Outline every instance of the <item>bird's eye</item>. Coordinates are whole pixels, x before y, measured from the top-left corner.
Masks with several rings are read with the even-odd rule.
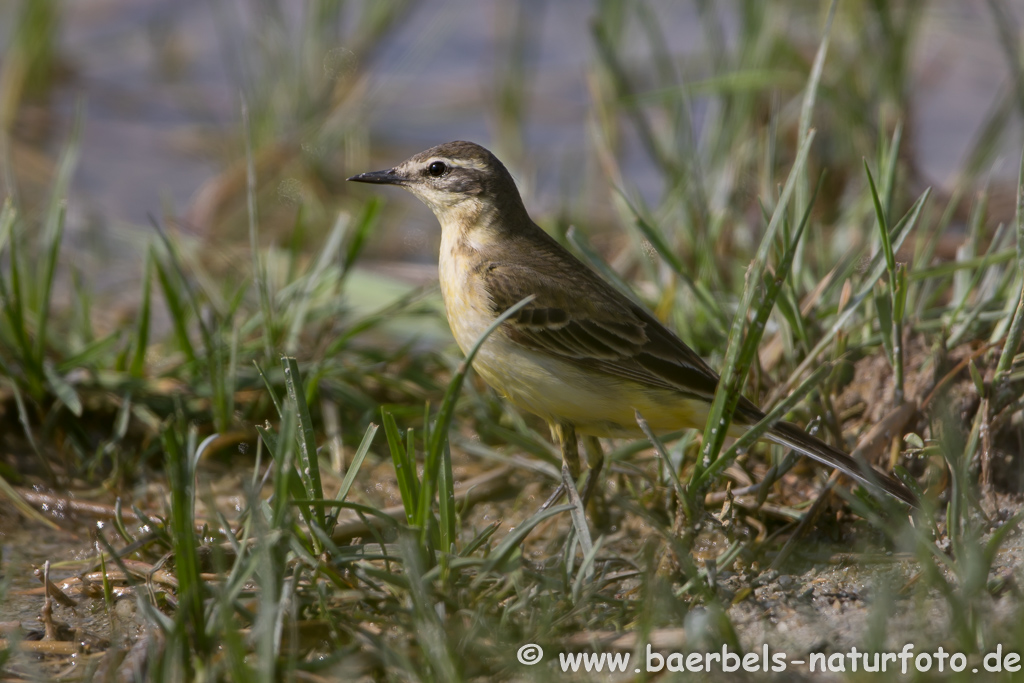
[[[431,176],[436,177],[440,177],[448,170],[448,166],[443,162],[439,161],[435,161],[430,164],[428,168],[428,172]]]

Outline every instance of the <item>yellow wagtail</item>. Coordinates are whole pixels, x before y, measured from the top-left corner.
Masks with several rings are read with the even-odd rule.
[[[650,313],[604,281],[530,219],[511,174],[491,152],[475,143],[457,141],[430,148],[390,169],[352,176],[351,181],[398,185],[410,191],[433,211],[443,228],[438,272],[448,320],[459,347],[466,353],[501,313],[530,295],[535,297],[487,338],[472,365],[485,381],[517,406],[548,421],[574,479],[580,473],[576,432],[593,437],[637,436],[641,433],[635,418],[637,411],[657,433],[705,426],[719,377],[701,358]],[[837,469],[870,486],[878,486],[902,501],[915,505],[915,496],[897,480],[873,469],[789,423],[779,422],[764,437]],[[765,415],[755,404],[741,397],[728,433],[739,436]]]

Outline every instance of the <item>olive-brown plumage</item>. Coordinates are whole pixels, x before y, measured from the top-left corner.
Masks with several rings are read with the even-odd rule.
[[[566,462],[578,462],[574,432],[597,436],[639,435],[635,415],[638,411],[656,431],[665,432],[685,427],[703,428],[718,382],[718,375],[691,349],[647,311],[599,277],[530,220],[511,175],[496,157],[478,144],[460,141],[433,147],[388,170],[352,176],[353,181],[400,185],[413,193],[433,210],[443,228],[439,272],[448,320],[458,344],[466,352],[498,315],[530,295],[534,298],[509,319],[482,345],[473,366],[496,390],[517,405],[546,419],[561,442]],[[915,497],[902,484],[788,423],[778,423],[764,438],[783,444],[914,505]],[[741,398],[729,433],[737,437],[765,414],[746,398]]]

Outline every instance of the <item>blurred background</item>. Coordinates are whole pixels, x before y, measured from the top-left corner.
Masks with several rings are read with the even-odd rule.
[[[47,202],[62,151],[76,134],[80,141],[68,196],[64,253],[100,300],[134,307],[145,245],[155,237],[150,216],[198,244],[212,269],[240,267],[229,255],[248,246],[245,170],[247,135],[256,174],[260,240],[272,245],[300,237],[305,248],[317,249],[339,211],[379,194],[387,206],[362,263],[401,281],[429,282],[440,233],[432,216],[403,193],[345,185],[347,175],[393,165],[419,150],[456,138],[488,145],[512,170],[536,221],[560,236],[573,224],[621,271],[629,273],[629,256],[617,256],[632,217],[616,203],[619,193],[679,237],[673,245],[700,277],[715,277],[716,263],[700,257],[700,242],[720,243],[725,259],[741,256],[759,222],[757,203],[781,177],[790,152],[765,151],[768,139],[794,139],[803,88],[825,24],[826,3],[498,0],[245,2],[103,0],[89,2],[28,0],[0,4],[2,194],[16,194],[23,211]],[[956,0],[884,2],[840,2],[813,126],[819,129],[813,166],[832,170],[819,211],[835,215],[848,183],[863,184],[863,176],[846,177],[862,157],[872,158],[899,122],[904,126],[901,159],[905,195],[911,199],[930,185],[941,195],[962,188],[989,188],[992,224],[1011,215],[1024,105],[1018,45],[1023,2]]]
[[[588,631],[679,627],[717,644],[771,624],[798,651],[843,641],[876,653],[885,641],[927,630],[929,639],[979,654],[1005,637],[1022,643],[1017,525],[1024,480],[1024,357],[1016,355],[1022,254],[1014,213],[1024,116],[1023,0],[690,0],[3,0],[0,4],[0,620],[35,621],[41,608],[31,568],[53,558],[61,571],[85,571],[114,519],[124,553],[161,566],[172,546],[164,519],[174,520],[174,552],[197,545],[188,511],[205,531],[263,522],[273,488],[274,534],[259,533],[255,554],[238,552],[233,577],[256,576],[267,596],[256,617],[229,597],[210,605],[259,637],[203,638],[203,604],[175,598],[174,623],[138,612],[142,628],[167,631],[167,666],[185,666],[174,637],[211,664],[207,677],[251,680],[244,663],[255,650],[266,680],[291,680],[274,669],[285,609],[346,625],[308,657],[314,666],[401,664],[403,680],[456,680],[447,668],[481,680],[508,668],[519,644]],[[596,561],[604,579],[588,584],[565,516],[545,521],[534,512],[559,480],[560,459],[541,420],[517,412],[471,374],[459,391],[447,391],[462,361],[440,312],[436,268],[440,230],[429,210],[403,191],[345,182],[353,174],[390,167],[423,149],[457,138],[483,143],[510,167],[534,220],[608,279],[633,292],[715,368],[743,330],[732,322],[767,301],[745,337],[758,344],[739,370],[745,394],[767,408],[788,399],[787,417],[889,469],[905,464],[948,519],[905,535],[894,515],[847,516],[805,464],[760,446],[716,460],[715,486],[705,499],[724,523],[690,520],[682,540],[676,476],[702,478],[697,434],[675,435],[664,458],[643,442],[608,441],[608,509],[589,513],[608,540]],[[441,611],[393,572],[419,572],[414,543],[398,569],[345,581],[364,556],[335,548],[328,562],[296,522],[298,506],[310,528],[321,498],[335,496],[425,528],[432,509],[415,493],[428,445],[436,468],[449,444],[446,507],[461,484],[486,474],[502,484],[448,519],[469,563],[429,580],[448,596]],[[798,540],[814,566],[778,604],[758,577],[784,563]],[[296,494],[287,475],[296,443],[312,459],[298,473],[324,480]],[[754,255],[765,277],[758,304],[741,296]],[[179,587],[208,581],[184,560],[174,563]],[[1017,496],[996,514],[974,514],[997,495]],[[450,662],[431,660],[433,636],[449,644]],[[181,484],[201,455],[198,493]],[[82,513],[50,493],[99,505]],[[877,576],[880,586],[867,603],[858,597]],[[366,528],[345,537],[369,548]],[[709,568],[700,579],[688,551]]]

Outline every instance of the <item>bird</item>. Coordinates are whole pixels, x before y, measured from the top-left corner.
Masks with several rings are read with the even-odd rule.
[[[412,193],[432,211],[441,225],[439,279],[447,318],[457,345],[466,354],[498,317],[529,296],[533,298],[507,318],[483,343],[471,364],[483,380],[514,405],[545,420],[562,452],[564,482],[573,494],[572,481],[580,475],[577,433],[590,439],[641,436],[637,415],[642,415],[655,433],[663,434],[685,428],[704,429],[720,377],[703,359],[651,313],[585,265],[531,219],[512,175],[492,152],[473,142],[455,141],[429,148],[389,169],[351,176],[349,181],[398,186]],[[847,474],[872,490],[880,489],[913,507],[918,505],[915,495],[899,481],[815,437],[790,422],[779,421],[762,438],[782,445]],[[766,415],[751,401],[741,396],[729,426],[729,436],[738,437]]]

